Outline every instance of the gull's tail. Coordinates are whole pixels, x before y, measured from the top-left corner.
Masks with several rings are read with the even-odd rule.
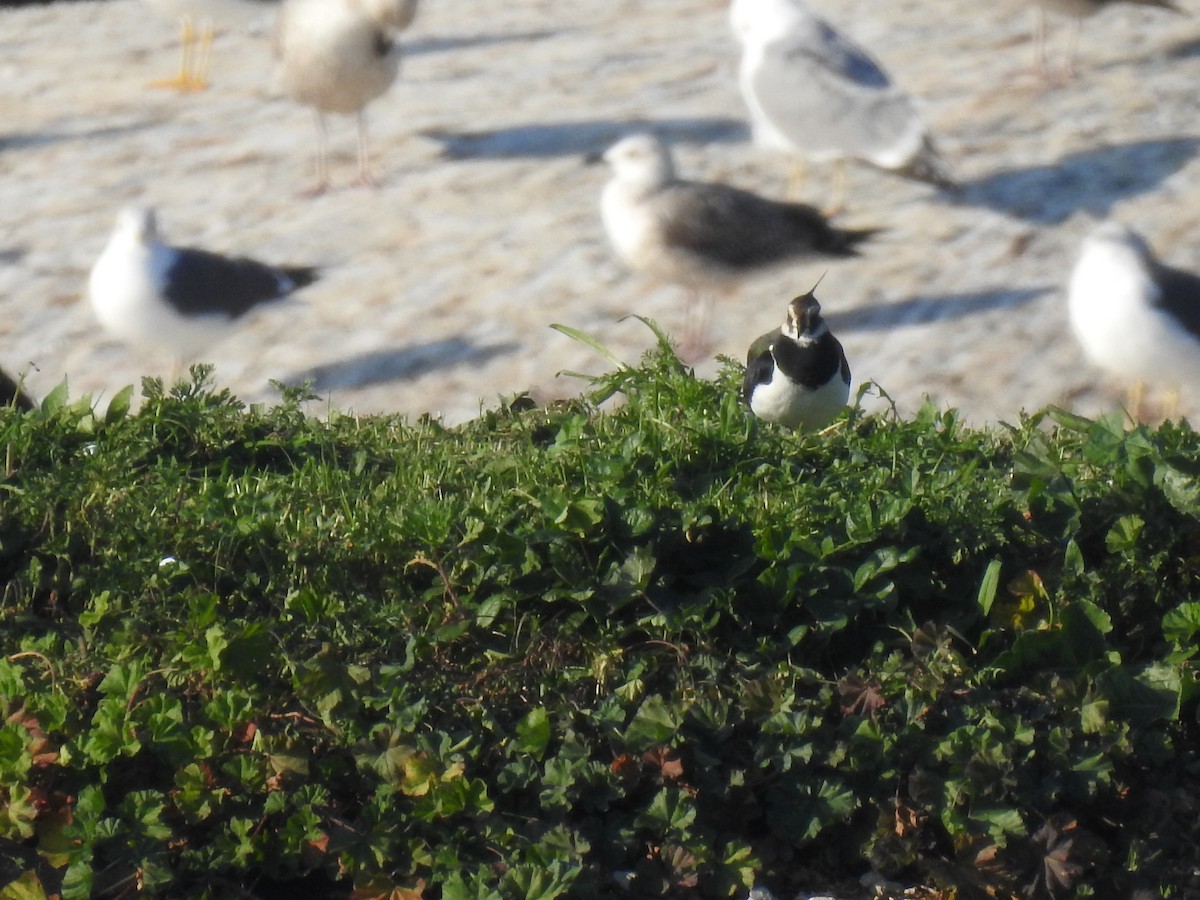
[[[860,255],[859,245],[869,240],[885,229],[880,228],[842,229],[827,223],[825,228],[818,232],[812,248],[817,251],[834,257],[851,257]]]
[[[944,161],[930,139],[927,136],[921,150],[906,166],[895,171],[905,177],[933,185],[941,189],[956,193],[961,192],[962,187],[950,174]],[[1154,2],[1154,0],[1142,0],[1142,2]]]
[[[1123,0],[1133,5],[1138,5],[1151,6],[1171,10],[1181,14],[1188,15],[1185,10],[1171,0]]]

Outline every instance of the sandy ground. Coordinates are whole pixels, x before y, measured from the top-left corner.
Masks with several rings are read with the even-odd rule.
[[[365,412],[433,413],[460,422],[505,394],[529,389],[543,398],[577,393],[583,385],[560,370],[603,371],[606,361],[548,326],[557,321],[592,334],[624,359],[635,361],[653,338],[629,313],[651,316],[672,332],[683,329],[683,292],[625,271],[607,247],[597,208],[607,170],[584,160],[628,132],[650,126],[673,143],[684,175],[727,181],[779,197],[785,190],[788,163],[750,145],[736,79],[738,52],[723,3],[706,0],[428,0],[405,38],[401,80],[369,109],[379,189],[354,187],[354,121],[331,121],[335,191],[309,199],[314,131],[311,114],[273,92],[269,18],[217,36],[211,89],[184,96],[145,87],[175,66],[175,25],[136,0],[0,10],[0,364],[41,394],[67,376],[73,393],[106,397],[145,374],[169,374],[171,359],[123,347],[100,333],[84,297],[85,279],[122,204],[156,204],[165,236],[177,243],[323,267],[324,278],[294,301],[261,311],[211,353],[219,381],[249,402],[277,397],[269,382],[312,378],[333,407]],[[1066,326],[1064,285],[1082,237],[1099,218],[1117,217],[1140,229],[1168,262],[1200,270],[1200,19],[1128,6],[1086,21],[1074,81],[1049,81],[1032,70],[1032,15],[1023,2],[815,0],[811,3],[873,50],[898,81],[919,97],[941,149],[966,189],[959,200],[867,168],[852,168],[845,225],[886,228],[860,259],[799,264],[747,280],[738,294],[718,301],[711,326],[712,351],[741,358],[753,337],[779,324],[786,300],[826,274],[818,296],[859,380],[876,380],[907,411],[928,395],[980,424],[1057,402],[1090,414],[1120,404],[1123,390],[1088,367]],[[807,180],[808,200],[825,202],[829,180],[818,171]],[[1199,390],[1183,397],[1185,411],[1200,412]],[[699,360],[699,374],[715,372],[715,361]]]

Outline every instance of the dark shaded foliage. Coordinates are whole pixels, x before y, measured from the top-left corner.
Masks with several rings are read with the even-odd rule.
[[[1195,677],[1200,514],[1198,439],[1188,427],[1135,428],[1048,411],[1003,431],[972,431],[931,407],[909,422],[852,412],[822,435],[796,436],[749,419],[736,400],[739,371],[703,383],[663,351],[596,381],[590,398],[541,410],[519,398],[459,428],[386,418],[307,418],[295,393],[274,409],[248,409],[197,379],[168,392],[148,381],[137,413],[123,392],[103,415],[56,390],[35,411],[0,410],[5,467],[0,495],[0,874],[21,897],[256,896],[507,898],[614,895],[617,871],[640,896],[735,896],[760,883],[782,896],[865,871],[959,896],[1113,897],[1160,888],[1188,897],[1200,858]],[[597,405],[615,394],[625,403],[605,413]]]

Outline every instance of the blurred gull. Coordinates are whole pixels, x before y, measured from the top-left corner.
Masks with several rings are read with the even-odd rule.
[[[1046,20],[1048,12],[1072,17],[1071,29],[1067,42],[1066,62],[1062,71],[1069,76],[1075,73],[1074,59],[1082,24],[1082,20],[1118,3],[1124,3],[1162,8],[1178,12],[1183,12],[1170,0],[1034,0],[1037,18],[1036,33],[1036,63],[1040,71],[1047,72],[1046,57]]]
[[[731,25],[743,48],[739,84],[750,115],[755,143],[796,157],[795,184],[802,159],[839,162],[838,188],[831,210],[839,210],[844,202],[845,184],[844,161],[849,158],[944,188],[955,188],[910,95],[893,84],[879,64],[864,50],[807,9],[800,0],[733,0],[730,12]]]
[[[325,117],[327,113],[356,114],[358,125],[359,184],[374,185],[370,169],[365,106],[386,92],[397,76],[401,53],[394,34],[409,26],[415,16],[418,0],[284,0],[277,35],[278,78],[280,87],[294,100],[315,109],[318,135],[316,165],[318,178],[311,192],[318,193],[329,187]]]
[[[777,202],[725,184],[688,181],[677,177],[669,149],[651,134],[637,134],[619,141],[603,154],[614,173],[602,191],[601,210],[604,226],[618,256],[632,268],[687,287],[693,296],[708,290],[730,291],[749,272],[794,259],[808,257],[846,257],[858,255],[856,246],[876,230],[842,230],[831,225],[818,210],[803,204]],[[703,346],[708,300],[698,319],[689,301],[686,346],[694,350]]]
[[[1169,411],[1173,414],[1180,387],[1200,388],[1200,276],[1161,264],[1141,237],[1122,224],[1111,222],[1098,226],[1085,240],[1069,283],[1068,306],[1071,326],[1090,362],[1124,382],[1130,392],[1128,412],[1136,421],[1145,388],[1162,388],[1170,393]]]
[[[91,270],[88,287],[89,300],[99,321],[113,336],[128,344],[163,350],[180,360],[193,357],[227,335],[236,321],[262,304],[278,300],[317,279],[317,270],[310,267],[274,267],[244,257],[232,258],[204,250],[168,246],[159,239],[154,210],[141,207],[127,207],[119,213],[111,238]]]

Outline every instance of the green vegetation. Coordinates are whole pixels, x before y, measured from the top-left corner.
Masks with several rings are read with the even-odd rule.
[[[1200,622],[1200,443],[1189,427],[1135,428],[1048,411],[1011,427],[979,432],[930,407],[910,421],[852,411],[824,435],[797,436],[750,419],[738,405],[735,366],[714,383],[696,380],[662,348],[637,367],[618,367],[580,401],[540,410],[519,399],[458,428],[380,417],[311,419],[294,391],[275,409],[247,409],[197,376],[169,392],[150,380],[135,414],[127,391],[101,412],[58,391],[32,413],[0,412],[0,898],[341,897],[367,898],[742,897],[757,883],[784,897],[873,871],[952,896],[1115,897],[1140,887],[1193,897],[1200,850],[1195,652]]]

